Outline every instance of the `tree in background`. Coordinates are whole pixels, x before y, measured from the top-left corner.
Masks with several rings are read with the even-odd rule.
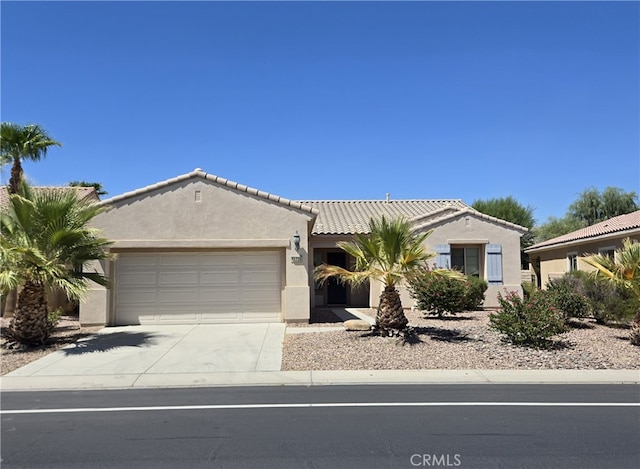
[[[607,187],[602,193],[597,189],[593,187],[584,190],[576,201],[570,205],[567,213],[570,217],[582,221],[585,227],[611,218],[638,210],[637,195],[635,192],[626,192],[620,188],[612,187]]]
[[[98,196],[102,196],[108,194],[108,193],[104,188],[102,184],[97,182],[77,181],[72,181],[68,183],[68,186],[73,187],[94,187]]]
[[[592,187],[584,190],[579,196],[569,207],[566,214],[563,218],[550,217],[545,223],[536,228],[536,242],[540,242],[560,236],[596,223],[640,209],[638,202],[638,196],[634,191],[627,192],[622,189],[614,187],[608,187],[602,192]]]
[[[523,249],[533,244],[534,235],[531,231],[534,227],[535,221],[533,214],[534,208],[530,206],[525,207],[511,196],[484,200],[479,199],[473,202],[472,208],[482,213],[528,228],[530,231],[521,238],[521,248]]]
[[[522,269],[528,268],[528,256],[522,251],[534,243],[535,235],[533,228],[535,224],[535,220],[533,214],[534,208],[530,206],[525,207],[511,196],[484,200],[479,199],[473,202],[472,207],[479,212],[525,227],[530,230],[520,238]]]
[[[586,226],[583,221],[569,216],[559,218],[551,216],[545,223],[535,228],[535,232],[536,242],[540,242],[560,236],[585,227]]]
[[[8,189],[9,193],[14,194],[18,192],[20,184],[23,178],[23,171],[21,163],[23,160],[38,161],[46,156],[49,147],[54,146],[61,146],[61,144],[50,137],[43,128],[35,124],[23,126],[7,122],[2,122],[0,132],[0,165],[12,163],[11,174]]]

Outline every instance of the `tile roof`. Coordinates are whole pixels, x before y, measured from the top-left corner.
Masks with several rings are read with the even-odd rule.
[[[430,214],[457,212],[469,208],[463,201],[455,199],[451,200],[335,200],[301,201],[300,203],[317,209],[319,213],[311,234],[344,234],[367,233],[370,217],[379,217],[383,215],[390,218],[404,217],[410,220],[420,219]]]
[[[243,192],[293,208],[316,215],[317,211],[313,208],[305,205],[299,202],[294,201],[234,182],[206,172],[199,168],[189,173],[162,181],[145,187],[103,200],[101,204],[107,205],[124,200],[128,198],[144,194],[186,180],[196,178],[201,178]]]
[[[528,252],[544,248],[554,247],[564,244],[617,233],[623,235],[627,231],[640,229],[640,210],[627,214],[618,216],[572,232],[534,245],[525,250]]]
[[[39,191],[42,190],[51,191],[55,190],[68,191],[72,190],[76,192],[81,200],[90,199],[94,199],[95,201],[99,201],[99,197],[94,187],[81,187],[59,186],[36,186],[32,188]],[[8,205],[9,198],[9,194],[6,186],[0,186],[0,207],[4,207]]]

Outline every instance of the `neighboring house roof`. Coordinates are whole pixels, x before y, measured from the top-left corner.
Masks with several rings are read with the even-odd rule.
[[[549,249],[569,244],[573,244],[602,237],[617,236],[624,236],[629,234],[640,233],[640,210],[627,214],[621,215],[569,233],[555,238],[550,239],[534,245],[524,251],[528,252]]]
[[[89,200],[100,201],[99,197],[94,187],[83,187],[79,186],[75,187],[67,186],[36,186],[32,188],[38,191],[74,191],[77,193],[79,200]],[[9,194],[6,186],[2,186],[0,189],[0,207],[4,207],[8,205],[9,199]]]
[[[369,232],[369,219],[384,216],[390,218],[403,217],[416,224],[418,228],[467,214],[486,219],[526,233],[526,228],[480,213],[458,199],[439,199],[431,200],[336,200],[302,201],[301,203],[315,208],[320,212],[312,231],[313,235],[345,235]]]
[[[313,214],[317,215],[317,210],[302,203],[294,201],[231,181],[212,174],[207,173],[199,168],[197,168],[192,172],[163,181],[104,200],[100,204],[107,205],[122,201],[129,198],[146,194],[153,191],[167,187],[173,184],[192,179],[201,178],[238,191],[247,193],[251,195],[289,207]]]

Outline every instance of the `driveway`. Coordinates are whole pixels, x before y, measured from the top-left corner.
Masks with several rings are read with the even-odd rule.
[[[94,336],[85,339],[5,375],[9,377],[56,378],[62,380],[66,378],[85,376],[139,377],[143,375],[160,375],[190,373],[198,374],[205,373],[281,371],[282,349],[286,325],[281,323],[253,324],[177,325],[109,327],[101,330]]]

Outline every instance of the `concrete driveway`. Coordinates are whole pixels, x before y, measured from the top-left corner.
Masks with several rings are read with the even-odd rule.
[[[62,380],[67,378],[84,376],[121,377],[191,373],[197,374],[208,373],[272,371],[281,370],[282,348],[286,325],[281,323],[255,324],[175,325],[110,327],[101,330],[94,336],[87,338],[5,375],[11,377],[56,378]]]

